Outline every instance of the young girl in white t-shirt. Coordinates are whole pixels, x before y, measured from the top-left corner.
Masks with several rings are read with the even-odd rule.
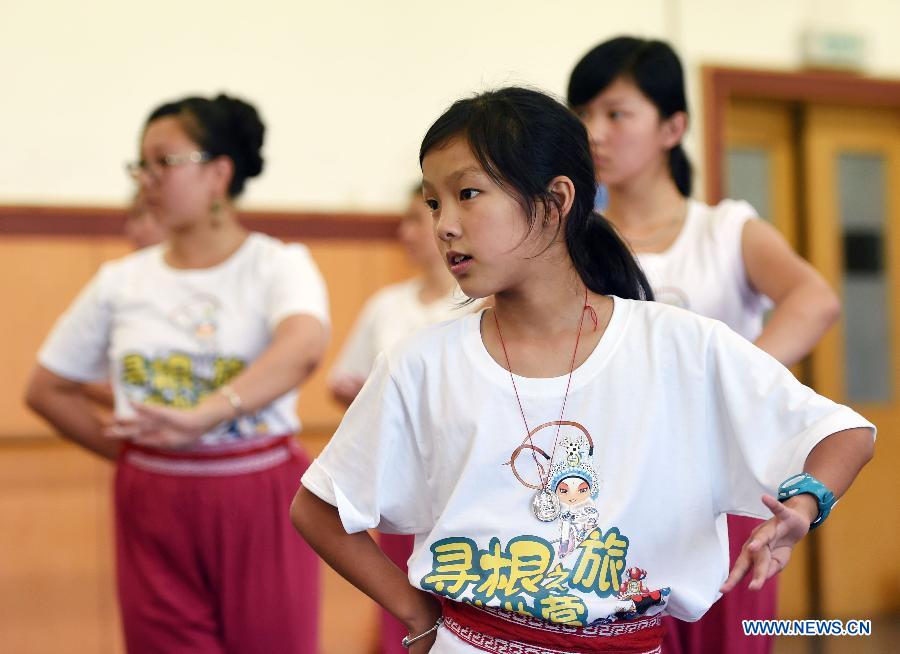
[[[746,201],[724,200],[714,207],[691,198],[692,170],[681,143],[687,126],[688,112],[682,67],[677,54],[665,42],[618,36],[591,49],[575,66],[569,79],[568,102],[587,127],[597,178],[606,188],[606,204],[602,210],[635,253],[653,289],[656,301],[669,303],[721,321],[785,365],[793,365],[807,355],[839,315],[839,301],[820,274],[796,254],[772,226],[758,218],[755,210]],[[669,654],[702,654],[715,650],[736,654],[764,654],[772,650],[773,637],[744,635],[741,620],[776,618],[776,579],[757,592],[750,592],[743,583],[696,623],[668,621],[665,648]],[[732,559],[760,522],[750,517],[735,515],[728,518]],[[768,308],[773,309],[764,329],[763,318]]]
[[[432,210],[439,246],[462,291],[474,299],[494,295],[495,307],[424,330],[382,357],[330,443],[304,476],[292,508],[293,523],[331,566],[400,619],[410,631],[405,640],[412,653],[660,651],[663,612],[694,621],[749,572],[755,589],[784,566],[795,543],[824,519],[873,452],[873,426],[860,416],[801,385],[779,363],[718,322],[667,305],[642,301],[653,293],[629,251],[604,219],[593,212],[594,172],[585,128],[563,105],[537,91],[509,87],[457,102],[429,128],[420,150],[425,200]],[[755,534],[729,576],[725,513],[764,515],[774,514]],[[416,535],[408,576],[389,562],[365,531],[371,528]]]

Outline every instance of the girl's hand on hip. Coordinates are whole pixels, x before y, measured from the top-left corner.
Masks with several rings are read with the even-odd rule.
[[[435,642],[437,635],[436,631],[425,638],[413,644],[408,650],[409,654],[428,654],[431,650]]]
[[[423,633],[433,628],[443,612],[441,603],[431,594],[420,591],[418,594],[422,602],[417,618],[413,623],[406,625],[411,638]],[[434,645],[438,631],[445,627],[441,626],[427,636],[413,643],[408,650],[409,654],[428,654]]]
[[[773,512],[773,517],[758,526],[744,545],[730,573],[719,591],[724,593],[732,590],[747,573],[752,571],[752,578],[748,586],[749,590],[759,590],[768,579],[781,571],[787,564],[794,546],[808,533],[811,521],[808,513],[798,506],[785,504],[768,495],[763,495],[762,502]],[[801,501],[816,501],[810,495]],[[787,502],[804,497],[800,496]]]

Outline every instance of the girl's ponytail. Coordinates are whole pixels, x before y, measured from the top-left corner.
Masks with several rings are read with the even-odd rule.
[[[569,252],[578,273],[588,288],[596,293],[609,294],[628,299],[653,300],[653,294],[649,282],[632,254],[624,242],[618,235],[611,223],[600,214],[592,212],[581,220],[571,215],[566,225],[565,236]]]

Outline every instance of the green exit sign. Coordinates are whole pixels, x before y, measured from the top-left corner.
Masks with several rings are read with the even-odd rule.
[[[803,59],[806,66],[817,68],[829,68],[860,71],[864,68],[865,41],[863,37],[857,34],[833,31],[810,31],[803,35]]]

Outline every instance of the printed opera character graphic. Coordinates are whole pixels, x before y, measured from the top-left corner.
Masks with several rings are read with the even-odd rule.
[[[598,524],[599,513],[593,503],[597,499],[599,492],[597,475],[591,463],[590,453],[593,448],[585,434],[567,434],[560,445],[565,459],[553,465],[550,470],[550,486],[559,500],[560,508],[560,534],[558,554],[563,559],[573,552],[576,548]]]
[[[594,448],[591,436],[581,424],[571,421],[553,421],[541,425],[530,431],[525,440],[516,449],[507,463],[516,479],[525,487],[536,490],[531,503],[532,511],[537,519],[546,523],[559,523],[560,537],[553,543],[558,543],[558,557],[564,558],[574,552],[577,547],[598,524],[599,513],[594,504],[599,494],[599,478],[593,465]],[[519,470],[521,466],[527,467],[533,460],[535,472],[526,473]],[[534,444],[542,439],[544,447]],[[552,443],[545,442],[552,436]],[[524,454],[523,461],[517,461]]]
[[[202,378],[210,379],[215,375],[214,366],[218,351],[218,335],[221,309],[221,305],[217,298],[203,294],[198,294],[190,301],[180,306],[171,314],[172,322],[192,338],[198,347],[199,356],[195,356],[195,367],[194,374]]]
[[[619,599],[631,601],[634,609],[617,613],[617,617],[624,619],[630,619],[645,614],[651,607],[665,605],[666,597],[670,591],[669,587],[656,590],[649,590],[644,583],[648,571],[637,567],[632,567],[626,570],[626,574],[620,586]]]

